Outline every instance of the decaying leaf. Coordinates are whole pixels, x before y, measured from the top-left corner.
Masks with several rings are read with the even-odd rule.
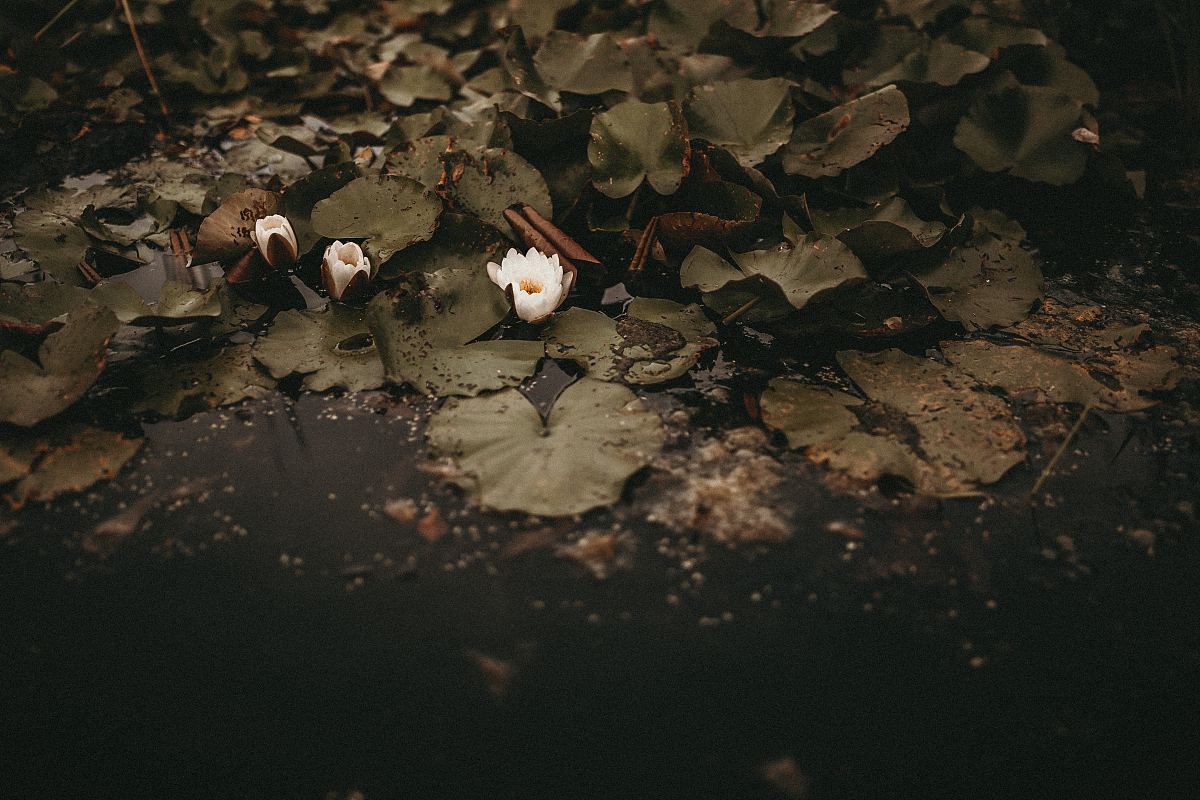
[[[62,425],[51,424],[21,434],[16,437],[7,436],[0,444],[0,485],[19,479],[17,483],[5,492],[4,497],[12,508],[18,509],[30,502],[46,502],[64,493],[84,491],[98,481],[114,477],[142,446],[142,439],[102,429],[78,424]],[[10,469],[15,462],[17,470]]]
[[[953,250],[944,260],[930,268],[914,272],[913,277],[924,289],[930,301],[947,320],[959,322],[969,330],[1011,325],[1024,319],[1032,307],[1042,296],[1043,280],[1041,271],[1031,254],[1023,249],[1013,240],[985,235]]]
[[[203,221],[198,231],[194,262],[200,264],[215,261],[229,262],[234,260],[255,247],[254,233],[256,220],[281,212],[281,197],[277,192],[251,188],[239,191],[224,199],[219,207]]]
[[[267,395],[276,382],[257,367],[253,359],[250,345],[229,345],[215,354],[199,360],[163,359],[145,366],[139,378],[143,396],[134,406],[134,411],[150,411],[169,417],[178,418],[188,414]]]

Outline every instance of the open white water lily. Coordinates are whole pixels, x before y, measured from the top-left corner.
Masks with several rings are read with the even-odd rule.
[[[357,293],[366,286],[371,276],[370,261],[358,243],[335,241],[325,250],[321,270],[322,285],[333,299],[339,300]]]
[[[533,323],[544,322],[566,298],[574,280],[574,273],[563,269],[557,254],[549,256],[532,247],[524,254],[511,247],[500,264],[489,262],[487,268],[489,276],[494,283],[509,294],[514,309],[520,319]]]
[[[286,267],[295,263],[299,256],[297,238],[291,225],[285,216],[278,214],[273,214],[256,220],[253,237],[259,251],[268,264],[274,268]]]

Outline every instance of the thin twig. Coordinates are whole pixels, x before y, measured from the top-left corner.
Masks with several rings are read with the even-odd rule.
[[[758,296],[753,298],[749,301],[733,311],[722,320],[722,324],[726,325],[730,324],[755,307],[762,300],[762,296]]]
[[[1037,494],[1045,482],[1050,476],[1057,464],[1080,429],[1093,407],[1092,403],[1088,402],[1084,407],[1080,415],[1068,433],[1065,439],[1041,473],[1030,492],[1031,498]]]
[[[33,38],[35,42],[40,40],[43,36],[79,2],[79,0],[68,0],[61,10],[36,33]]]
[[[170,115],[168,107],[157,83],[146,55],[129,5],[128,0],[119,0],[140,60],[152,91],[160,103],[160,109],[164,119],[168,119]]]

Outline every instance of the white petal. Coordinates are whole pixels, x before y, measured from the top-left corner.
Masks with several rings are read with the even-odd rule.
[[[502,288],[508,284],[502,282],[503,278],[503,270],[501,265],[494,262],[488,262],[487,267],[487,271],[491,281]]]

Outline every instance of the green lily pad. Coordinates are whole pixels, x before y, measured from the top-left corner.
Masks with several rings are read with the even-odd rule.
[[[769,427],[784,433],[791,448],[797,449],[824,442],[837,441],[859,426],[859,418],[847,408],[862,405],[863,401],[847,393],[820,386],[815,386],[784,378],[774,378],[760,397],[760,404],[763,422]]]
[[[514,28],[508,32],[500,54],[501,65],[512,87],[522,94],[535,100],[556,111],[562,111],[562,103],[558,92],[548,86],[536,67],[524,35],[520,28]]]
[[[862,263],[848,247],[835,237],[811,235],[795,245],[786,243],[770,249],[732,254],[741,272],[748,276],[759,275],[778,288],[793,308],[800,309],[828,293],[867,279],[868,275]]]
[[[257,339],[253,346],[253,355],[275,379],[281,379],[295,373],[304,374],[304,388],[314,391],[324,391],[338,386],[352,392],[378,388],[385,383],[383,365],[368,331],[362,312],[337,303],[331,303],[325,310],[316,312],[292,310],[283,311],[275,317],[267,334]]]
[[[158,303],[145,304],[138,293],[129,285],[114,279],[100,284],[87,294],[89,301],[109,307],[122,323],[140,326],[167,326],[185,324],[221,316],[224,310],[223,296],[227,289],[223,280],[213,281],[206,289],[200,290],[176,281],[166,281],[162,286]]]
[[[436,231],[431,239],[410,246],[387,262],[381,269],[379,277],[386,280],[398,278],[409,272],[431,273],[446,269],[455,269],[483,271],[488,262],[501,260],[501,254],[513,244],[500,230],[472,215],[446,211],[441,217]]]
[[[1070,134],[1079,126],[1083,107],[1079,100],[1048,87],[1012,86],[998,92],[981,96],[958,125],[954,137],[954,144],[984,170],[991,172],[1007,171],[1013,176],[1055,185],[1065,185],[1077,181],[1085,171],[1089,149],[1087,145],[1074,140]]]
[[[931,268],[914,272],[913,277],[923,288],[930,301],[947,320],[959,322],[969,330],[1011,325],[1025,319],[1032,307],[1042,296],[1043,280],[1041,271],[1031,254],[1020,247],[1016,241],[985,235],[955,249],[943,260]]]
[[[921,35],[914,47],[897,54],[900,58],[889,64],[879,64],[859,81],[862,86],[873,88],[901,82],[947,86],[957,85],[964,77],[981,72],[989,66],[991,61],[986,55],[942,39],[932,40]]]
[[[973,16],[963,20],[944,35],[947,40],[990,56],[998,56],[1002,50],[1012,46],[1023,45],[1044,46],[1050,41],[1040,30],[1023,26],[1011,21],[985,16]]]
[[[548,34],[533,59],[536,68],[548,86],[557,90],[586,95],[601,94],[608,91],[633,92],[634,86],[629,58],[609,33],[597,33],[590,36],[582,36],[555,29]]]
[[[517,202],[527,203],[548,219],[553,217],[553,208],[548,187],[540,172],[521,156],[510,150],[498,148],[482,148],[470,152],[453,154],[447,157],[451,167],[446,170],[447,185],[442,188],[452,199],[455,206],[476,215],[484,222],[502,230],[508,226],[502,212]]]
[[[18,483],[5,493],[5,499],[14,510],[22,508],[30,502],[45,502],[65,493],[85,491],[98,481],[115,477],[141,447],[144,440],[89,426],[72,424],[46,426],[8,438],[0,446],[0,484],[20,479]]]
[[[907,101],[903,93],[893,85],[865,95],[797,125],[790,140],[782,150],[783,169],[790,174],[813,178],[838,175],[848,168],[866,161],[908,127],[910,120]]]
[[[651,384],[672,380],[686,373],[698,360],[703,351],[718,344],[712,337],[717,330],[697,305],[684,306],[668,300],[636,298],[623,316],[616,320],[601,313],[577,307],[555,315],[541,331],[549,356],[573,360],[584,368],[591,377],[607,381],[622,381],[632,384]]]
[[[414,65],[410,66],[390,66],[379,84],[379,92],[390,102],[401,107],[410,107],[418,100],[449,100],[454,94],[453,88],[444,75],[428,65]]]
[[[287,218],[297,238],[299,255],[303,256],[315,246],[321,237],[313,228],[311,218],[314,206],[363,174],[361,168],[353,162],[345,162],[321,168],[290,184],[282,195],[282,212]]]
[[[935,21],[940,14],[948,9],[962,7],[969,4],[964,0],[883,0],[889,16],[906,16],[918,27],[923,27]]]
[[[452,399],[432,416],[426,432],[435,454],[454,458],[463,474],[452,479],[483,506],[502,511],[517,511],[548,516],[575,514],[618,501],[628,478],[646,465],[665,441],[665,431],[657,413],[647,409],[629,389],[616,384],[584,378],[565,389],[544,421],[532,404],[515,388],[470,399]]]
[[[313,207],[311,218],[313,230],[320,236],[336,239],[366,239],[384,262],[393,254],[416,242],[427,240],[432,236],[442,209],[441,201],[418,182],[407,177],[379,175],[356,178]]]
[[[944,223],[919,219],[903,198],[896,197],[876,206],[860,209],[847,208],[828,210],[809,209],[809,217],[815,233],[835,236],[853,250],[856,255],[868,262],[878,262],[930,248],[941,241],[947,230]]]
[[[726,21],[730,26],[761,38],[798,38],[813,32],[835,16],[837,12],[828,5],[807,0],[765,0],[761,3],[763,18],[760,24],[755,15],[734,13],[727,16]]]
[[[139,412],[155,412],[167,417],[180,418],[188,414],[238,402],[245,399],[267,396],[277,383],[258,368],[252,356],[251,345],[244,344],[227,346],[215,354],[198,360],[163,359],[146,365],[139,379],[143,398],[132,409]]]
[[[52,213],[35,210],[27,210],[14,218],[12,225],[13,237],[21,251],[47,273],[60,282],[73,286],[84,286],[84,279],[77,266],[93,243],[76,222]]]
[[[738,319],[748,324],[774,322],[787,316],[794,310],[780,289],[760,275],[748,275],[713,251],[696,245],[682,263],[680,270],[681,287],[699,289],[704,305],[723,318],[740,311]]]
[[[366,320],[390,381],[409,384],[420,391],[437,395],[474,395],[487,390],[515,385],[533,373],[545,350],[541,342],[502,340],[472,342],[507,316],[510,310],[504,294],[489,280],[485,270],[446,269],[424,277],[424,288],[409,287],[397,292],[381,293],[367,307]]]
[[[25,427],[30,427],[65,410],[84,395],[105,368],[108,341],[120,325],[109,309],[89,305],[70,312],[62,328],[48,336],[39,349],[36,363],[11,350],[0,352],[0,420]]]
[[[151,190],[160,198],[174,202],[192,214],[201,214],[207,193],[214,183],[213,176],[209,172],[182,162],[166,159],[155,159],[137,162],[126,165],[125,170],[136,183]]]
[[[453,138],[447,135],[436,135],[418,138],[408,142],[403,149],[394,151],[388,155],[387,161],[389,169],[393,174],[406,176],[431,189],[437,189],[443,178],[445,167],[441,156],[455,150]]]
[[[790,96],[791,82],[781,77],[763,80],[741,79],[699,86],[693,89],[686,110],[690,135],[724,146],[745,166],[756,166],[787,142],[791,136],[795,111]]]
[[[55,324],[55,320],[87,302],[90,293],[85,289],[49,281],[28,284],[0,283],[0,328],[28,335],[36,335],[48,332]]]
[[[674,103],[645,103],[630,99],[593,118],[587,156],[593,170],[593,183],[600,192],[613,199],[632,194],[645,179],[656,192],[667,196],[676,191],[686,173],[689,147],[687,128],[680,107]]]

